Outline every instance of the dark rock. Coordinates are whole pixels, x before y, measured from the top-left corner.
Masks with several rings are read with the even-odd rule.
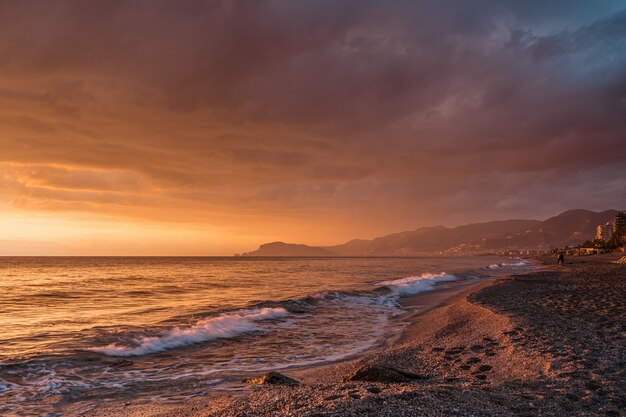
[[[492,370],[493,368],[492,366],[488,365],[481,365],[478,369],[478,371],[482,372],[486,372]]]
[[[578,394],[574,393],[568,393],[564,396],[568,399],[572,401],[579,401],[581,397]]]
[[[359,381],[382,382],[410,382],[416,380],[428,379],[428,376],[416,374],[388,367],[376,365],[363,365],[351,374],[344,378],[344,381]]]
[[[134,362],[130,360],[126,359],[121,359],[110,363],[109,364],[111,367],[118,368],[130,366],[134,364]]]
[[[476,376],[474,377],[480,380],[485,380],[487,379],[487,375],[483,374],[477,374],[473,376]]]
[[[603,385],[599,382],[594,380],[590,380],[585,383],[585,387],[590,390],[595,390],[593,391],[600,389],[602,386]]]
[[[570,372],[565,372],[557,374],[557,377],[562,378],[581,378],[585,376],[584,374],[578,371],[568,371]]]
[[[291,378],[277,372],[270,372],[260,376],[251,378],[243,381],[245,383],[253,385],[275,384],[286,385],[298,385],[299,382]]]
[[[376,394],[377,394],[381,392],[381,389],[377,387],[371,386],[372,387],[368,387],[365,389],[371,393]]]
[[[466,360],[467,365],[468,364],[475,364],[481,362],[481,359],[477,357],[471,357]]]

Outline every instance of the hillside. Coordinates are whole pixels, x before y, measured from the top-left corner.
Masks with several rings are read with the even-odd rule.
[[[272,242],[260,246],[258,250],[242,254],[241,256],[258,256],[262,257],[266,256],[289,257],[303,257],[310,256],[314,257],[337,256],[336,254],[325,249],[317,247],[313,247],[301,244],[290,244],[282,242]]]
[[[396,233],[370,240],[352,240],[343,244],[327,247],[316,247],[278,242],[263,245],[256,251],[245,254],[243,256],[403,256],[437,254],[468,254],[502,250],[515,250],[536,249],[541,250],[581,243],[594,237],[596,225],[612,220],[618,211],[612,210],[597,212],[586,210],[570,210],[543,221],[535,220],[509,220],[470,224],[451,228],[441,226],[425,227],[410,231]]]

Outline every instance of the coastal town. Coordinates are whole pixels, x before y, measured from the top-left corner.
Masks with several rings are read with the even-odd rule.
[[[587,241],[583,244],[576,247],[567,248],[568,253],[580,255],[589,255],[612,252],[624,252],[624,244],[626,241],[626,211],[620,211],[615,216],[613,222],[608,222],[597,225],[595,239],[591,241]]]
[[[516,249],[503,249],[494,251],[494,254],[505,256],[518,256],[537,257],[552,254],[562,253],[568,256],[583,256],[607,253],[624,253],[624,246],[626,242],[626,211],[618,211],[612,220],[597,225],[595,235],[590,237],[585,241],[581,243],[572,242],[569,244],[559,247],[527,249],[528,248]]]

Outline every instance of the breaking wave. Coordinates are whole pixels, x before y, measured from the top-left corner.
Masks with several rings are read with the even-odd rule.
[[[335,314],[352,315],[347,311],[368,309],[386,317],[396,314],[400,311],[399,298],[434,290],[439,283],[456,281],[461,278],[445,272],[440,273],[427,273],[378,283],[372,291],[325,291],[298,300],[274,301],[266,301],[248,309],[225,313],[199,321],[189,327],[175,327],[158,336],[142,336],[104,346],[89,348],[88,350],[111,356],[120,357],[139,356],[220,339],[234,338],[247,333],[268,331],[269,326],[261,326],[257,322],[265,320],[282,318],[291,315],[293,320],[303,313],[309,313],[320,308],[328,314],[329,309],[337,309]],[[489,266],[490,269],[500,268],[502,264]],[[311,315],[306,314],[300,319],[304,320]]]
[[[520,262],[508,263],[492,264],[487,267],[487,269],[494,270],[500,269],[503,268],[514,268],[528,266],[528,263],[523,261],[518,261]]]
[[[399,296],[413,295],[422,292],[433,290],[438,283],[443,282],[455,281],[459,278],[453,275],[442,272],[438,274],[425,273],[418,276],[409,277],[396,280],[382,282],[378,286],[384,286],[389,288],[394,293]]]
[[[188,328],[177,327],[170,330],[162,336],[152,337],[141,337],[134,340],[133,346],[127,346],[116,344],[93,348],[89,350],[105,354],[109,356],[118,356],[122,357],[143,355],[222,338],[231,338],[243,334],[262,330],[256,325],[257,321],[286,317],[289,313],[285,308],[261,308],[263,309],[245,310],[234,313],[230,313],[199,321],[194,325]]]
[[[320,302],[329,305],[337,304],[341,309],[379,308],[385,315],[398,308],[397,301],[399,297],[433,290],[438,283],[457,280],[456,276],[443,272],[439,274],[425,273],[421,275],[383,282],[376,286],[383,291],[353,293],[347,292],[322,292],[308,298],[308,302],[296,300],[281,302],[282,306],[273,305],[227,313],[199,321],[189,327],[175,327],[158,336],[145,336],[137,337],[125,343],[115,343],[104,346],[91,348],[89,350],[111,356],[120,357],[139,356],[168,350],[218,339],[234,338],[246,333],[267,331],[266,326],[261,327],[257,322],[264,320],[281,318],[292,314],[306,312]]]

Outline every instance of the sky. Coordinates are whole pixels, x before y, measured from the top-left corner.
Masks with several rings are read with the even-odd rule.
[[[225,255],[254,249],[261,243],[275,240],[321,245],[441,224],[450,226],[506,218],[544,219],[573,207],[595,210],[626,209],[626,1],[401,0],[94,1],[60,1],[0,0],[0,255]]]

